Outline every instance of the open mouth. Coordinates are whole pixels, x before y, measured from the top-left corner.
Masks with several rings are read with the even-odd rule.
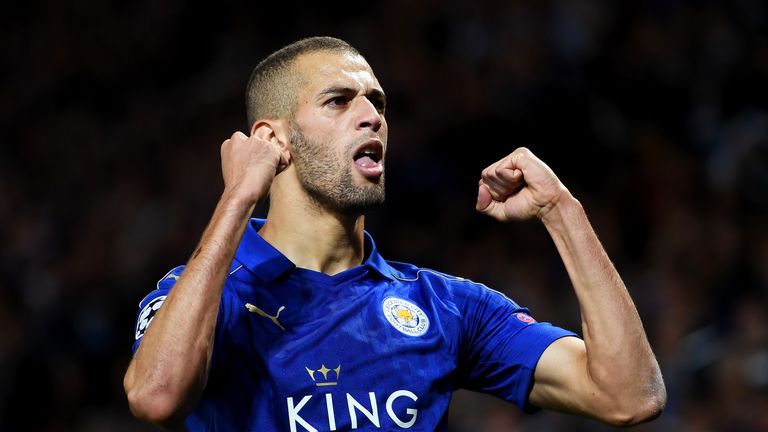
[[[378,140],[371,140],[361,144],[353,158],[356,166],[361,173],[368,178],[378,178],[383,172],[383,168],[381,162],[383,158],[383,144]]]
[[[377,140],[373,140],[363,144],[358,148],[357,152],[354,157],[354,159],[356,162],[362,159],[369,159],[372,163],[377,164],[382,158],[383,151],[383,147],[381,143]]]

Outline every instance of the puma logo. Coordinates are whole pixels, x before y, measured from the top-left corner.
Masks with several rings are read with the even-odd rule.
[[[278,327],[283,331],[285,331],[285,329],[278,320],[279,315],[285,308],[285,306],[281,306],[278,310],[276,315],[272,316],[268,314],[256,306],[249,303],[245,305],[249,312],[254,313],[269,319]]]

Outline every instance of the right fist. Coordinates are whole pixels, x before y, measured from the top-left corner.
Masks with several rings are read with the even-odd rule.
[[[221,149],[222,171],[226,192],[252,203],[257,203],[267,196],[269,189],[274,178],[277,174],[288,166],[290,157],[282,151],[276,140],[268,141],[253,135],[249,137],[239,131],[234,133],[231,137],[223,142]]]

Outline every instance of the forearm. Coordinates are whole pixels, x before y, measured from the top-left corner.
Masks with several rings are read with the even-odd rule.
[[[588,372],[598,391],[619,402],[634,403],[643,400],[663,398],[664,389],[659,368],[648,341],[636,308],[623,282],[599,241],[578,201],[567,193],[542,219],[562,258],[571,280],[580,306]]]
[[[137,415],[154,422],[178,420],[195,404],[205,387],[212,353],[215,329],[223,286],[238,245],[255,205],[225,194],[219,202],[196,250],[147,331],[125,376],[124,384],[132,411]]]

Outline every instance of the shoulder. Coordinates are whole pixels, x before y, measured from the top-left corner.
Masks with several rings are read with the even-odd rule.
[[[139,308],[142,309],[146,308],[150,303],[155,304],[159,301],[164,300],[168,293],[181,275],[185,267],[184,265],[173,268],[156,282],[155,289],[148,293],[139,303]]]
[[[186,265],[180,265],[170,270],[157,281],[154,289],[147,294],[139,303],[139,317],[145,317],[146,325],[151,318],[159,309],[185,270]],[[231,297],[233,289],[230,286],[233,275],[239,268],[232,264],[221,298]]]
[[[393,261],[386,261],[393,270],[392,275],[394,279],[401,283],[417,285],[421,288],[430,288],[438,294],[445,295],[456,301],[483,302],[495,302],[508,303],[517,308],[520,306],[504,294],[476,281],[429,268],[421,267],[408,263]]]
[[[467,279],[428,268],[420,267],[413,265],[413,264],[387,260],[387,264],[395,270],[391,275],[400,282],[417,282],[421,280],[441,280],[447,283],[468,282],[472,282]]]
[[[393,261],[386,261],[392,269],[392,276],[397,282],[422,289],[431,289],[443,293],[460,292],[477,289],[482,285],[468,279],[428,268],[416,266],[412,264]]]

